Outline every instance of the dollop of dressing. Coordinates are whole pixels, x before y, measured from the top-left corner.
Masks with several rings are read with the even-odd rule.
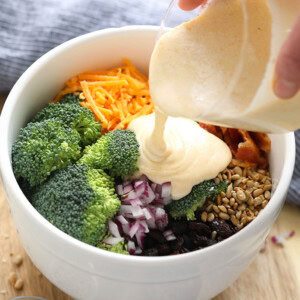
[[[232,157],[231,152],[227,145],[220,139],[204,130],[194,121],[186,118],[168,117],[156,109],[156,113],[150,115],[139,117],[130,123],[129,129],[135,132],[140,148],[141,155],[138,161],[139,173],[137,176],[144,174],[152,181],[159,184],[169,181],[171,182],[172,190],[171,195],[173,200],[177,200],[185,196],[190,193],[193,186],[203,181],[216,177],[218,173],[226,168],[230,162]]]

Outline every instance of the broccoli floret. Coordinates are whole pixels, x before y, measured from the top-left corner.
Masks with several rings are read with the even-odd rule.
[[[217,184],[212,180],[208,181],[205,181],[193,187],[190,193],[186,196],[178,200],[173,200],[168,206],[169,212],[174,219],[178,218],[185,217],[189,220],[195,220],[195,211],[200,208],[204,205],[207,199],[214,200],[219,193],[226,191],[228,185],[228,181],[224,181],[219,184]]]
[[[62,122],[55,120],[47,120],[42,122],[30,123],[24,128],[20,130],[20,133],[12,147],[12,162],[14,173],[17,179],[23,179],[32,187],[40,184],[45,181],[50,174],[54,171],[65,167],[73,163],[78,160],[81,154],[80,137],[76,131],[63,126]]]
[[[109,170],[110,175],[114,176],[118,176],[125,178],[131,175],[138,170],[137,163],[138,158],[140,154],[139,151],[139,145],[137,141],[135,133],[129,130],[115,130],[115,131],[107,133],[103,136],[94,144],[85,148],[82,158],[79,161],[79,163],[84,163],[92,167],[96,168],[105,169]]]
[[[78,97],[80,96],[72,93],[70,93],[65,95],[59,100],[59,102],[57,103],[62,104],[75,104],[80,105],[79,102],[83,101]]]
[[[110,245],[103,242],[102,242],[97,246],[101,249],[116,253],[122,254],[129,255],[129,254],[126,242],[123,239],[123,241],[118,243],[114,245]],[[111,236],[109,235],[104,238]]]
[[[112,218],[116,214],[120,207],[120,201],[115,193],[114,184],[114,180],[102,170],[91,169],[84,165],[78,165],[74,164],[56,172],[49,179],[36,189],[30,200],[34,207],[50,222],[58,228],[68,234],[77,239],[94,246],[98,245],[101,239],[105,235],[107,220]]]
[[[80,105],[79,106],[78,97],[79,96],[73,95],[73,97],[70,95],[64,99],[61,103],[61,101],[56,104],[50,103],[43,109],[33,118],[31,122],[38,122],[50,119],[55,119],[63,122],[64,126],[70,127],[75,130],[79,133],[81,137],[81,141],[82,145],[89,145],[93,143],[98,139],[101,134],[101,124],[96,120],[92,111],[87,108]]]

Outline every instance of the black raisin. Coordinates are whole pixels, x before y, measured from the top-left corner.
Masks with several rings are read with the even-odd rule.
[[[233,232],[228,224],[224,222],[225,223],[220,223],[220,224],[217,231],[218,235],[219,235],[223,238],[225,239],[231,236],[235,232]]]
[[[169,255],[171,253],[171,249],[169,245],[167,244],[161,244],[157,246],[158,254],[161,255]]]
[[[211,239],[208,241],[208,245],[206,246],[210,246],[213,245],[217,243],[217,240],[213,239],[215,240]]]
[[[157,256],[158,254],[158,249],[156,248],[151,248],[147,249],[144,249],[142,253],[143,256]]]
[[[209,223],[210,225],[211,230],[213,231],[217,231],[218,228],[220,224],[220,221],[217,219],[216,219]]]
[[[194,239],[193,240],[194,244],[198,246],[204,247],[208,246],[209,242],[209,240],[206,236],[196,235]]]
[[[229,224],[223,221],[217,219],[213,221],[212,221],[210,226],[212,230],[218,232],[216,233],[224,239],[225,239],[229,237],[234,234],[234,232],[229,225]]]
[[[195,231],[189,231],[188,235],[192,241],[197,238],[195,237],[199,234]]]
[[[161,232],[157,230],[150,230],[148,234],[150,238],[151,238],[155,241],[159,243],[165,243],[166,241],[165,237],[163,236],[162,232]]]
[[[188,229],[188,225],[186,221],[173,221],[170,226],[171,229],[176,236],[176,234],[180,235],[186,233],[187,229]]]
[[[175,238],[177,239],[170,242],[170,246],[173,251],[177,251],[181,249],[184,243],[184,241],[183,237],[179,236],[178,236]]]
[[[156,242],[155,241],[155,240],[148,235],[146,235],[144,241],[144,246],[147,250],[147,248],[151,248],[155,247]]]
[[[203,235],[209,237],[211,236],[211,230],[209,226],[201,222],[189,222],[189,228],[192,230],[196,231],[198,234]]]
[[[184,240],[184,245],[183,243],[184,248],[186,248],[188,250],[192,250],[193,246],[192,240],[191,240],[189,236],[184,234],[182,237]]]

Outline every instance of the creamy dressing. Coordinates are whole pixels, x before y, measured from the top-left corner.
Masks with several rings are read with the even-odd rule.
[[[139,117],[130,123],[129,129],[135,132],[140,146],[141,155],[138,161],[139,172],[136,176],[144,174],[152,181],[159,184],[170,181],[172,188],[171,195],[173,200],[177,200],[189,194],[193,186],[203,181],[216,177],[219,172],[225,169],[231,160],[231,152],[227,145],[221,140],[200,127],[199,124],[192,120],[183,118],[168,117],[157,110],[155,114]]]

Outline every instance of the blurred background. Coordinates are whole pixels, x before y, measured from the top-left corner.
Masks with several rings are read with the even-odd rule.
[[[84,0],[12,0],[10,1],[0,0],[0,93],[8,92],[19,76],[26,70],[29,65],[43,54],[58,45],[70,39],[83,34],[105,28],[139,24],[140,25],[159,25],[171,0]],[[176,9],[171,21],[173,21],[167,24],[173,26],[185,20],[187,14]]]

